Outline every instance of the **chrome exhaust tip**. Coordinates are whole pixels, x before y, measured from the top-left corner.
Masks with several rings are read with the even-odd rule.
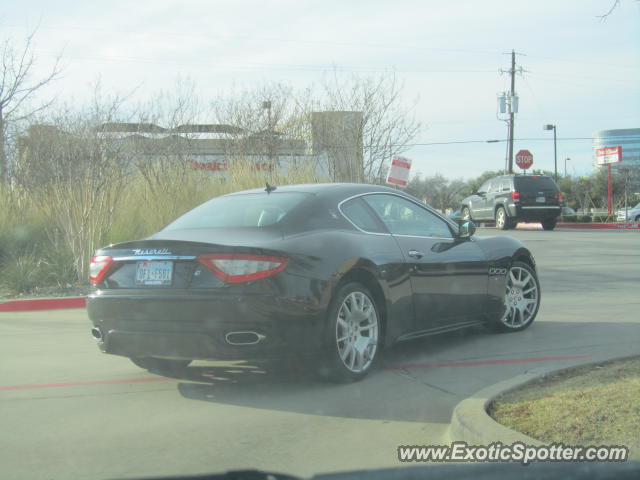
[[[99,327],[93,327],[91,330],[91,334],[95,340],[101,340],[102,338],[102,333]]]
[[[248,331],[241,331],[239,332],[230,332],[225,335],[225,339],[228,344],[236,346],[241,345],[253,345],[257,344],[266,338],[265,336],[256,332]]]

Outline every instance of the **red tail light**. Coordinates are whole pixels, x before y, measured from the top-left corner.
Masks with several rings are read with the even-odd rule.
[[[268,277],[277,274],[285,268],[288,260],[286,258],[271,256],[247,254],[205,254],[196,259],[200,263],[222,281],[226,283],[238,283],[247,282]]]
[[[514,203],[515,202],[520,200],[520,193],[516,191],[512,192],[511,193],[511,199]]]
[[[96,285],[100,283],[104,277],[107,271],[113,262],[113,258],[109,256],[97,256],[95,257],[91,257],[90,261],[89,270],[89,279],[90,283]]]
[[[562,201],[563,199],[563,194],[560,192],[558,192],[557,197],[558,201]]]

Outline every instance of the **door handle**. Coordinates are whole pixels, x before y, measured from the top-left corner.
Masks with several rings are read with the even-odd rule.
[[[408,256],[414,258],[420,259],[420,258],[424,257],[425,253],[414,250],[411,250],[408,252]]]

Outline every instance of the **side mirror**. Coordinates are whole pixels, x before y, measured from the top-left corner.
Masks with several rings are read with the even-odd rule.
[[[471,237],[475,234],[476,230],[476,225],[471,221],[465,221],[460,224],[459,231],[459,238],[466,239],[470,238]]]

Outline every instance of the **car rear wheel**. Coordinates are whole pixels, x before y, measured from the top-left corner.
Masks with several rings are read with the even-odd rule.
[[[335,296],[328,311],[328,324],[325,342],[326,342],[325,362],[321,369],[321,374],[325,377],[337,382],[352,382],[364,378],[371,369],[377,357],[380,341],[380,316],[373,296],[364,285],[354,282],[350,282],[341,287]]]
[[[152,357],[131,357],[130,360],[137,366],[147,370],[160,372],[163,373],[176,373],[186,368],[191,362],[191,360],[184,360],[164,359]]]
[[[461,210],[461,217],[463,221],[471,221],[472,219],[471,214],[469,208],[465,207]]]
[[[515,223],[508,217],[504,208],[505,207],[498,207],[495,214],[495,219],[496,227],[502,230],[506,230],[514,227]]]
[[[492,323],[496,330],[504,332],[511,332],[523,330],[530,326],[537,315],[539,308],[541,296],[541,292],[539,282],[536,274],[532,267],[525,263],[516,261],[509,270],[505,286],[504,303],[504,311],[498,320]]]
[[[557,220],[555,219],[550,219],[546,220],[543,220],[541,223],[544,230],[553,230],[556,226]]]

